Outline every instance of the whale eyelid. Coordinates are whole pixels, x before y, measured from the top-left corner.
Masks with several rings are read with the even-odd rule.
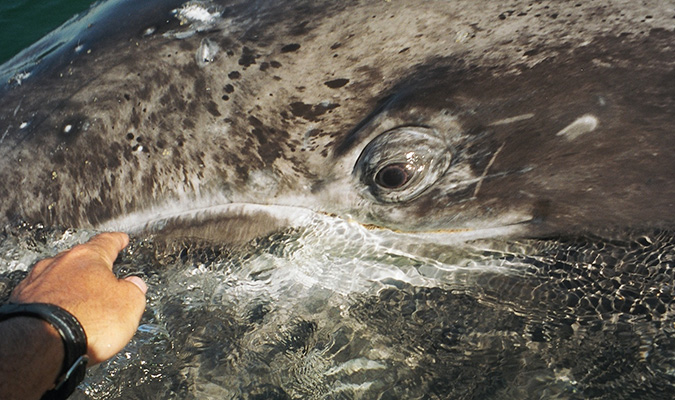
[[[381,203],[399,203],[411,201],[422,195],[446,172],[452,162],[453,154],[443,136],[432,127],[424,126],[407,125],[390,129],[374,138],[363,150],[356,162],[354,168],[355,177],[366,190],[367,196]],[[394,178],[404,177],[405,182],[398,185],[388,185],[380,175],[382,171],[393,166],[406,169],[403,174]]]
[[[381,114],[383,110],[387,108],[395,96],[391,95],[382,99],[371,113],[370,113],[362,120],[346,135],[344,139],[335,149],[333,153],[333,157],[340,157],[346,154],[370,135],[367,129],[363,129],[377,118]]]

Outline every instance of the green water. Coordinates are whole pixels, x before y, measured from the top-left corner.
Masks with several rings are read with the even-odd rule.
[[[0,65],[22,50],[38,40],[46,34],[76,14],[86,10],[95,0],[1,0],[0,5]]]

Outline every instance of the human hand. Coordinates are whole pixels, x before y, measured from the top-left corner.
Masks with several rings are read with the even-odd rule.
[[[134,276],[118,280],[112,272],[112,265],[118,254],[128,244],[129,238],[125,233],[103,233],[92,238],[89,242],[79,245],[52,258],[42,260],[36,264],[25,279],[15,288],[10,297],[10,301],[16,303],[48,303],[60,306],[75,316],[80,322],[87,336],[89,363],[92,365],[106,360],[118,352],[129,342],[137,328],[145,306],[145,295],[147,287],[141,278]]]

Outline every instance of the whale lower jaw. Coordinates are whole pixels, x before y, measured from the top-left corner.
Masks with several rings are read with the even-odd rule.
[[[290,206],[268,205],[249,203],[226,203],[228,204],[199,207],[192,209],[152,209],[145,211],[132,213],[103,223],[95,227],[97,230],[108,231],[113,230],[126,232],[130,234],[157,234],[168,239],[186,238],[224,244],[244,243],[258,237],[266,236],[280,230],[307,225],[311,222],[314,212],[306,208]]]
[[[167,239],[187,239],[224,244],[240,244],[287,229],[307,227],[329,220],[342,221],[387,240],[454,245],[477,239],[512,236],[525,233],[533,220],[527,215],[513,215],[473,227],[424,231],[412,231],[392,230],[385,227],[368,224],[364,225],[357,221],[315,211],[305,207],[248,203],[228,203],[226,204],[200,207],[192,209],[153,209],[142,212],[135,212],[100,224],[94,228],[101,231],[122,231],[131,234],[156,234]]]

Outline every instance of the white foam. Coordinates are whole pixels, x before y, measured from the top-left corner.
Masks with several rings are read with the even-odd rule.
[[[218,18],[219,14],[218,12],[211,13],[207,8],[200,4],[193,3],[186,5],[182,8],[178,10],[179,16],[188,21],[193,22],[199,22],[207,24],[212,23]]]

